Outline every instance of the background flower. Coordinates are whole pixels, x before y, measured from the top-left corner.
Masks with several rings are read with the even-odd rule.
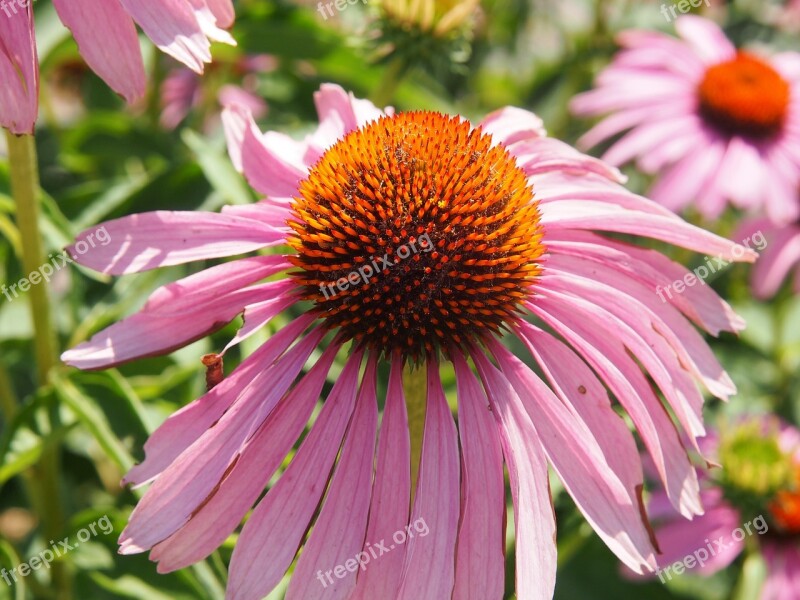
[[[718,218],[729,201],[741,209],[763,209],[776,222],[786,223],[800,218],[797,189],[800,184],[800,53],[788,52],[769,57],[736,48],[713,21],[687,15],[674,23],[680,40],[657,32],[627,31],[617,37],[624,49],[597,79],[597,89],[575,97],[571,106],[576,114],[593,115],[613,113],[581,138],[583,146],[593,146],[624,131],[631,130],[606,151],[603,158],[616,166],[634,159],[646,173],[659,174],[651,193],[655,200],[676,211],[693,205],[708,219]]]

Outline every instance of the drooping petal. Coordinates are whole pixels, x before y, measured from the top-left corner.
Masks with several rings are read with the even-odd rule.
[[[289,388],[325,332],[323,328],[316,328],[270,367],[259,372],[249,383],[240,397],[215,425],[204,433],[158,477],[134,510],[120,538],[120,553],[131,554],[147,550],[167,538],[188,522],[192,515],[212,492],[239,457],[244,445],[260,427]]]
[[[137,32],[133,21],[118,0],[109,0],[99,3],[89,0],[54,0],[53,3],[61,20],[72,32],[78,45],[80,53],[87,63],[109,86],[129,103],[139,99],[144,95],[146,87],[146,77]],[[108,44],[109,40],[114,40],[113,45]]]
[[[402,360],[396,356],[392,362],[386,401],[383,413],[367,532],[365,538],[364,552],[372,548],[377,560],[371,562],[365,570],[359,572],[352,600],[370,600],[374,598],[388,598],[399,589],[405,555],[401,551],[384,553],[381,549],[391,538],[394,533],[405,528],[409,521],[410,493],[410,442],[405,401],[402,385]]]
[[[438,600],[451,597],[454,584],[455,550],[459,516],[459,480],[460,470],[457,431],[440,381],[438,361],[430,359],[427,366],[427,403],[418,481],[407,537],[403,579],[397,596],[398,600]]]
[[[453,352],[458,398],[459,431],[462,453],[462,504],[456,556],[455,587],[452,600],[465,600],[476,598],[490,600],[503,598],[505,565],[504,536],[505,502],[502,449],[496,425],[485,393],[460,352]]]
[[[210,43],[203,31],[192,7],[187,0],[163,0],[156,2],[149,0],[119,0],[125,9],[153,42],[159,48],[198,73],[203,73],[204,63],[211,62]]]
[[[257,374],[271,365],[298,337],[315,319],[315,315],[307,313],[299,317],[276,333],[255,352],[241,363],[233,373],[203,396],[172,414],[147,440],[144,445],[146,458],[142,463],[133,467],[123,480],[123,484],[132,484],[137,487],[147,483],[157,476],[206,431],[216,423],[224,413],[241,395]]]
[[[675,507],[688,518],[695,514],[702,514],[697,477],[674,425],[636,363],[629,357],[623,345],[617,338],[601,334],[583,324],[573,317],[575,309],[581,314],[592,314],[592,310],[588,303],[580,303],[571,298],[566,307],[559,301],[550,301],[540,296],[537,302],[527,304],[530,310],[540,317],[569,342],[600,376],[629,414],[655,462],[660,476]],[[613,325],[606,323],[603,331],[614,331]]]
[[[556,525],[551,501],[546,458],[539,439],[529,416],[512,386],[478,349],[471,353],[477,367],[498,424],[505,460],[507,465],[514,507],[514,519],[516,535],[516,588],[518,600],[551,600],[555,586],[556,564]]]
[[[626,489],[619,477],[608,463],[602,450],[590,431],[581,420],[575,418],[548,387],[524,364],[499,343],[491,343],[490,348],[501,369],[519,397],[536,429],[539,438],[551,463],[579,508],[597,533],[624,563],[637,572],[655,567],[655,559],[648,524],[642,520],[643,509],[634,491]]]
[[[150,559],[159,562],[158,571],[164,573],[185,567],[206,557],[223,543],[236,528],[280,466],[303,430],[316,404],[333,360],[340,347],[338,344],[330,344],[308,374],[279,403],[255,435],[245,443],[238,460],[208,500],[191,518],[189,522],[166,540],[156,545],[150,555]]]
[[[32,134],[38,114],[39,78],[38,63],[33,18],[33,7],[31,3],[25,8],[16,8],[16,13],[0,15],[0,125],[16,135]],[[6,12],[11,9],[6,5]]]
[[[363,353],[357,350],[350,358],[324,405],[316,423],[282,476],[256,507],[242,530],[231,560],[228,586],[226,600],[250,600],[263,597],[278,584],[291,564],[326,487],[329,475],[352,415],[358,389],[358,375]]]
[[[109,221],[89,229],[77,236],[75,243],[67,247],[68,254],[78,263],[103,273],[117,275],[137,272],[194,261],[236,255],[283,243],[285,239],[285,233],[256,220],[216,213],[155,211],[147,213],[136,214]]]
[[[345,600],[356,586],[356,571],[366,569],[371,556],[361,552],[367,524],[372,484],[373,460],[378,417],[376,389],[376,359],[373,354],[368,362],[352,421],[341,452],[341,457],[333,476],[321,511],[299,558],[286,594],[286,600],[302,600],[316,597],[320,600]],[[320,577],[321,571],[326,573],[341,565],[346,569],[345,577]]]
[[[281,256],[247,258],[213,267],[157,289],[139,312],[116,323],[96,334],[89,340],[65,352],[61,358],[67,364],[84,370],[106,368],[138,358],[163,354],[199,339],[229,322],[249,304],[266,298],[273,300],[286,297],[296,286],[288,279],[249,288],[244,287],[286,269],[290,266]]]

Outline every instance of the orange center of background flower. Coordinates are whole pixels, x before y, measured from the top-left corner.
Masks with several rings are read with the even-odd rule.
[[[790,100],[790,87],[787,81],[768,64],[756,56],[740,51],[734,59],[713,66],[708,69],[698,91],[701,113],[711,125],[730,135],[741,135],[753,138],[763,138],[773,136],[781,130],[787,114]]]
[[[383,118],[347,135],[326,152],[302,184],[293,205],[291,245],[298,253],[290,259],[301,271],[292,273],[331,329],[338,329],[345,340],[352,339],[385,353],[398,352],[416,358],[447,346],[485,337],[518,317],[521,303],[531,294],[531,285],[540,269],[537,261],[544,251],[538,207],[524,172],[504,148],[492,145],[492,139],[459,118],[428,112],[411,112]]]
[[[772,518],[776,525],[785,533],[796,534],[800,534],[800,465],[796,470],[796,482],[794,490],[786,490],[778,492],[772,503],[770,503],[769,508]]]

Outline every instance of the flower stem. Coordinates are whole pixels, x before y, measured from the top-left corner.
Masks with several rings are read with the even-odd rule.
[[[372,101],[377,108],[382,109],[391,103],[394,97],[395,93],[408,69],[408,63],[403,59],[398,57],[393,59],[387,66],[379,83],[372,95]]]
[[[43,251],[39,219],[40,190],[35,140],[33,136],[15,136],[7,131],[7,142],[11,175],[11,187],[16,207],[16,219],[21,238],[23,272],[27,274],[36,273],[43,263]],[[32,475],[26,476],[32,504],[37,511],[42,523],[42,534],[46,542],[60,538],[64,531],[64,517],[59,489],[60,445],[51,441],[45,447]],[[34,333],[33,341],[39,387],[48,385],[51,370],[57,365],[56,340],[47,288],[44,282],[31,283],[27,295],[30,307]],[[72,596],[70,575],[64,561],[55,561],[51,566],[53,589],[58,600],[68,600]],[[56,407],[49,412],[51,432],[55,430],[58,420]]]
[[[411,500],[412,506],[415,495],[421,456],[427,398],[426,376],[424,370],[407,363],[403,370],[403,387],[407,409],[410,438],[411,476]]]

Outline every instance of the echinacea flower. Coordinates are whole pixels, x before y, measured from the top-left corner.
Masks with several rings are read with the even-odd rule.
[[[135,23],[162,50],[198,73],[202,73],[204,63],[211,62],[210,45],[211,40],[235,45],[233,38],[223,29],[231,26],[235,17],[231,0],[66,0],[52,0],[62,23],[70,29],[86,62],[112,89],[131,103],[144,94],[146,84],[144,67]],[[38,112],[39,75],[32,2],[23,4],[15,0],[0,0],[0,53],[0,125],[15,134],[32,134]]]
[[[658,202],[676,211],[692,204],[707,218],[717,218],[729,202],[741,209],[763,209],[775,222],[786,223],[800,218],[797,190],[800,183],[800,53],[786,52],[767,57],[734,46],[714,22],[700,17],[686,16],[675,21],[680,40],[654,31],[626,31],[618,37],[623,49],[598,77],[597,88],[573,98],[571,109],[579,115],[611,114],[581,138],[580,145],[589,147],[628,131],[605,152],[603,159],[617,166],[636,159],[638,166],[647,173],[659,173],[650,195]]]
[[[777,225],[765,218],[755,218],[745,220],[734,235],[734,239],[744,239],[756,232],[760,232],[766,242],[757,262],[752,268],[751,287],[754,295],[760,299],[767,299],[775,296],[784,282],[793,274],[794,283],[793,288],[795,293],[800,294],[800,221],[784,225]]]
[[[700,441],[700,447],[722,467],[711,476],[703,479],[702,497],[707,512],[689,523],[671,510],[663,493],[656,491],[650,502],[650,514],[657,526],[656,535],[662,554],[658,556],[658,576],[664,583],[682,572],[708,576],[729,566],[748,546],[758,548],[766,561],[767,577],[760,594],[760,600],[796,600],[800,593],[800,431],[772,416],[743,418],[732,426],[711,433]]]
[[[121,536],[121,553],[150,552],[162,573],[182,568],[206,557],[233,532],[256,503],[238,538],[230,566],[228,598],[254,600],[270,592],[296,560],[286,598],[496,599],[504,595],[504,461],[509,474],[516,532],[517,594],[520,599],[551,598],[555,580],[555,525],[548,484],[548,462],[600,537],[630,568],[642,572],[656,563],[641,500],[642,468],[634,438],[609,401],[612,392],[638,429],[675,507],[686,516],[701,514],[698,480],[683,443],[704,434],[700,385],[724,399],[735,387],[691,322],[709,333],[740,330],[744,324],[708,286],[696,286],[662,304],[654,291],[689,272],[661,254],[604,236],[601,231],[647,237],[705,253],[753,260],[755,254],[690,224],[652,201],[626,191],[616,170],[545,135],[540,119],[525,110],[505,107],[477,124],[435,112],[385,112],[333,85],[324,85],[315,97],[321,123],[303,142],[276,132],[261,133],[245,109],[229,106],[224,115],[232,160],[266,199],[254,205],[225,207],[221,213],[157,211],[105,222],[109,244],[74,257],[89,268],[115,275],[281,247],[285,253],[238,257],[156,290],[143,309],[63,354],[66,363],[84,369],[99,369],[176,349],[243,314],[245,321],[229,348],[302,300],[311,304],[205,395],[174,414],[147,440],[145,461],[130,471],[124,481],[138,486],[152,482]],[[426,411],[416,491],[412,498],[409,424],[401,372],[414,366],[427,383]],[[333,361],[347,347],[347,359],[314,424],[278,481],[258,500],[305,428]],[[348,561],[421,520],[431,533],[374,557],[356,573]],[[446,401],[440,377],[440,367],[456,370],[458,428]],[[378,431],[376,372],[381,362],[391,365],[383,417]],[[518,358],[500,341],[504,334],[520,341],[527,353]],[[302,368],[317,346],[323,354],[305,375]],[[680,422],[673,424],[648,373]],[[545,378],[538,376],[522,359],[537,362]],[[94,228],[77,237],[84,245]]]

